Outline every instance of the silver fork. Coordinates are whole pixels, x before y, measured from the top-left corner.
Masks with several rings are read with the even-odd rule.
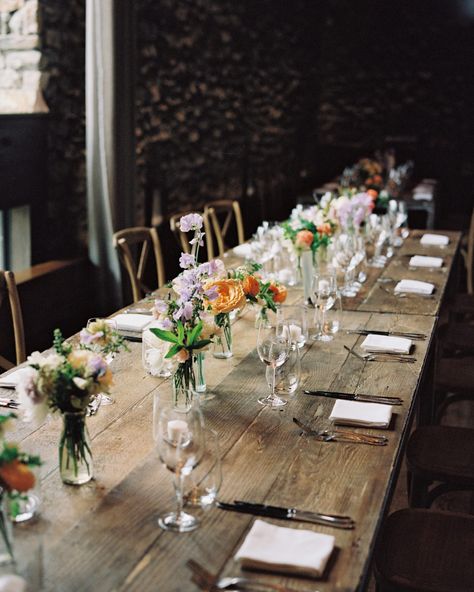
[[[341,441],[353,443],[359,443],[371,445],[383,446],[388,443],[388,438],[384,436],[364,434],[362,433],[349,430],[323,430],[321,431],[313,429],[296,418],[293,418],[293,422],[304,431],[306,435],[317,438],[322,441]]]
[[[416,362],[416,358],[399,354],[382,353],[376,354],[365,354],[361,355],[354,350],[345,345],[344,344],[344,348],[350,353],[360,360],[364,362],[389,362],[414,363]]]

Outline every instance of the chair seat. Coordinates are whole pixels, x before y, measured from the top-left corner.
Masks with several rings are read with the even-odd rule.
[[[474,516],[444,512],[415,509],[405,509],[393,513],[386,521],[379,538],[375,552],[375,575],[381,592],[471,592],[474,588]]]
[[[409,440],[406,453],[408,468],[426,480],[448,482],[453,485],[474,487],[474,429],[445,426],[424,426],[415,430]]]

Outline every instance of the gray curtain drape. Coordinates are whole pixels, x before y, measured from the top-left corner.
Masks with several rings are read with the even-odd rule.
[[[89,240],[89,255],[92,262],[97,266],[99,287],[98,296],[101,315],[120,307],[122,298],[119,261],[112,244],[113,231],[133,225],[135,149],[134,134],[134,84],[133,80],[134,50],[134,16],[133,3],[128,0],[87,0],[86,31],[86,140],[87,196]]]

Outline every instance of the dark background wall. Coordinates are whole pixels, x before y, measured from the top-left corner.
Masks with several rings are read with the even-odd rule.
[[[396,144],[401,158],[414,156],[419,176],[435,176],[442,180],[442,213],[439,226],[466,226],[474,179],[472,122],[473,88],[474,11],[471,0],[399,0],[395,2],[336,0],[136,0],[138,41],[136,79],[137,129],[137,223],[149,219],[151,195],[155,197],[154,213],[163,214],[219,197],[240,197],[251,229],[261,217],[279,219],[288,213],[297,195],[332,177],[355,158],[369,154],[383,145]],[[85,1],[40,0],[44,60],[41,68],[50,75],[43,91],[50,110],[48,204],[41,212],[42,224],[35,236],[36,260],[84,253],[87,238],[85,226],[84,93]]]

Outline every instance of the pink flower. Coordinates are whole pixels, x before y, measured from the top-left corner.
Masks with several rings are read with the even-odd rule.
[[[308,230],[301,230],[296,234],[295,245],[298,249],[306,250],[310,249],[313,242],[314,236],[312,232]]]
[[[203,222],[202,216],[196,213],[192,213],[181,217],[179,224],[181,232],[188,232],[191,230],[199,230],[202,228]]]

